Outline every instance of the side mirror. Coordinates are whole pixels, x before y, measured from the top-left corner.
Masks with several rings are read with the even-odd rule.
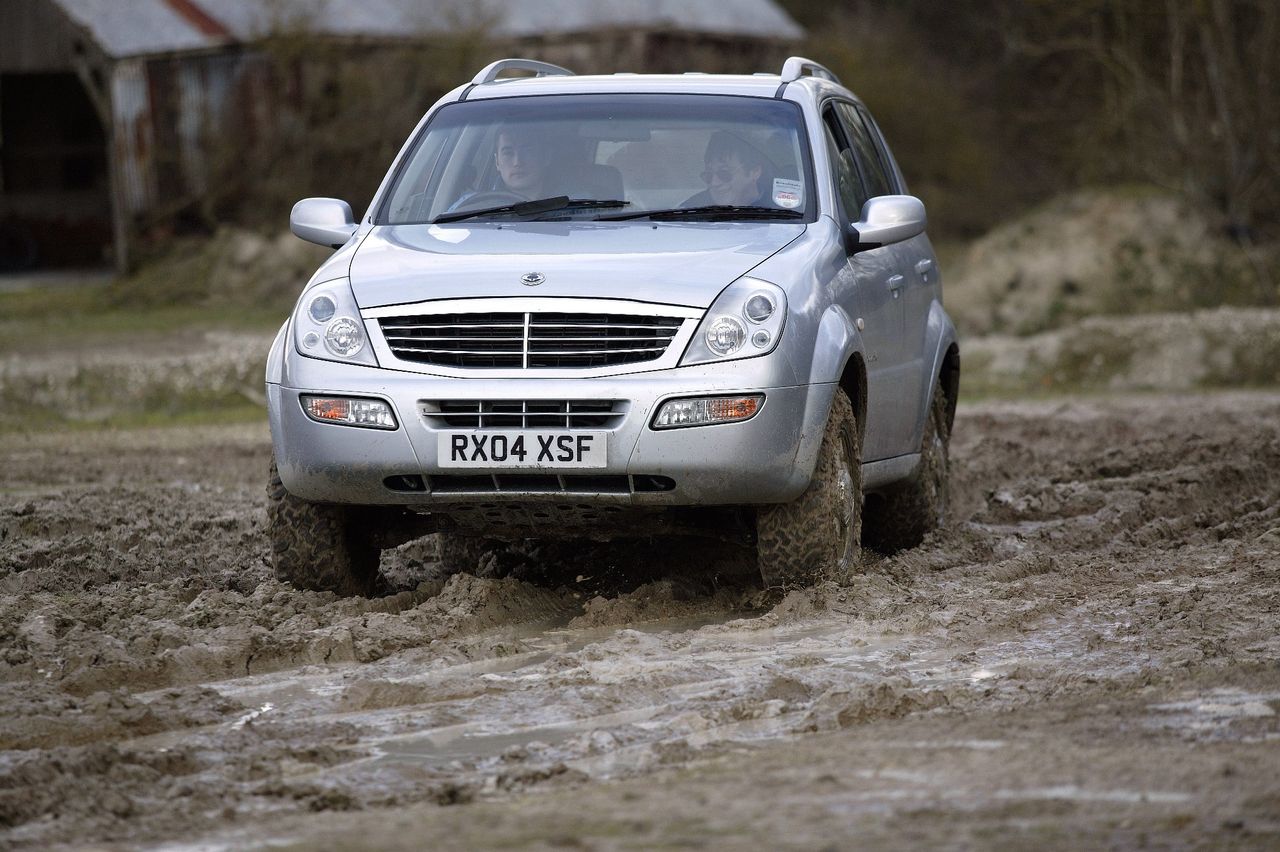
[[[357,229],[350,205],[345,201],[329,198],[308,198],[295,203],[290,216],[290,226],[293,234],[304,240],[331,248],[339,248],[347,242]]]
[[[907,240],[923,232],[927,221],[924,204],[919,198],[907,195],[890,195],[871,198],[863,206],[860,221],[850,224],[850,234],[861,248],[874,248]]]

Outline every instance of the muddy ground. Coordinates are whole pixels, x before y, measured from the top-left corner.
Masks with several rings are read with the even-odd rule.
[[[265,427],[3,435],[0,458],[0,847],[333,848],[556,848],[743,847],[1274,848],[1280,845],[1280,394],[1269,392],[962,405],[953,442],[954,522],[918,549],[888,558],[866,553],[864,571],[850,580],[784,596],[759,592],[742,552],[651,542],[493,554],[479,576],[445,575],[430,542],[408,545],[383,560],[400,593],[378,600],[340,600],[279,585],[268,570],[262,493],[269,455]]]

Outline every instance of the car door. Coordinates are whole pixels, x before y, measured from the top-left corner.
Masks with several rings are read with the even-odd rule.
[[[904,314],[902,292],[907,280],[901,253],[894,245],[861,250],[849,244],[845,271],[853,286],[848,289],[849,303],[844,305],[850,316],[860,323],[865,350],[868,385],[867,416],[863,452],[864,461],[875,461],[914,451],[913,443],[902,433],[913,417],[903,391],[906,354],[903,345]],[[855,138],[847,129],[838,112],[845,102],[831,102],[823,110],[823,123],[834,173],[833,178],[842,209],[839,216],[844,227],[860,218],[863,204],[874,195],[885,194],[882,183],[876,183],[867,166],[861,163]]]
[[[903,345],[906,356],[915,365],[912,374],[919,383],[915,386],[924,393],[923,383],[929,380],[930,354],[925,351],[927,324],[933,301],[939,297],[940,291],[937,264],[932,245],[924,233],[898,245],[906,279],[903,291],[904,329]],[[888,178],[894,185],[894,191],[902,195],[907,193],[899,170],[876,123],[864,106],[858,105],[856,111],[873,143]]]

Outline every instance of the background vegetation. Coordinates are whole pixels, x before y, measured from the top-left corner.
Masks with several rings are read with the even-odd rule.
[[[1000,0],[851,0],[837,4],[815,0],[781,0],[812,35],[805,49],[829,64],[868,102],[923,194],[949,214],[935,218],[968,236],[1025,207],[1080,185],[1142,182],[1168,189],[1217,214],[1223,228],[1239,240],[1276,239],[1280,214],[1280,4],[1267,0],[1033,0],[1011,4]]]
[[[930,214],[930,233],[942,254],[947,305],[964,339],[966,395],[1273,385],[1280,381],[1280,49],[1280,4],[1271,0],[948,0],[779,0],[811,35],[794,50],[829,65],[872,109]],[[431,103],[496,57],[518,53],[551,60],[536,50],[494,45],[485,38],[485,20],[458,21],[456,38],[426,48],[341,44],[314,37],[303,21],[283,20],[259,51],[270,96],[266,114],[227,124],[233,132],[209,140],[209,193],[181,215],[193,232],[180,238],[164,228],[137,272],[103,287],[0,294],[0,400],[27,414],[0,431],[43,423],[101,424],[260,416],[260,375],[267,342],[325,252],[285,232],[288,209],[302,196],[337,196],[362,212],[404,139]],[[748,72],[762,70],[759,57],[712,58],[692,44],[656,59],[662,67],[594,68],[568,62],[582,71],[691,69]]]
[[[1247,242],[1280,238],[1280,5],[1270,0],[1102,0],[1003,2],[999,0],[780,0],[810,34],[796,49],[832,67],[873,109],[912,181],[912,189],[928,201],[939,237],[969,238],[1058,193],[1088,184],[1142,183],[1162,187],[1213,213],[1235,239]],[[274,100],[270,115],[252,120],[253,139],[236,135],[209,140],[215,174],[200,210],[206,226],[229,223],[275,227],[295,199],[315,194],[343,197],[362,211],[403,139],[434,99],[470,77],[481,64],[513,50],[486,42],[487,20],[452,21],[456,37],[421,47],[355,46],[314,37],[303,20],[281,20],[261,51]],[[761,70],[744,57],[741,67],[697,68],[749,72]]]

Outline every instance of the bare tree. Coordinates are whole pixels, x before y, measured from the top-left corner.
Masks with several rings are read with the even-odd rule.
[[[1280,188],[1277,183],[1280,124],[1275,86],[1280,55],[1280,5],[1271,0],[1095,0],[1091,2],[1035,7],[1017,50],[1040,59],[1093,68],[1101,84],[1101,100],[1090,121],[1090,150],[1096,157],[1114,151],[1116,170],[1170,186],[1219,208],[1236,237],[1247,240],[1262,217],[1270,217],[1280,209]]]

